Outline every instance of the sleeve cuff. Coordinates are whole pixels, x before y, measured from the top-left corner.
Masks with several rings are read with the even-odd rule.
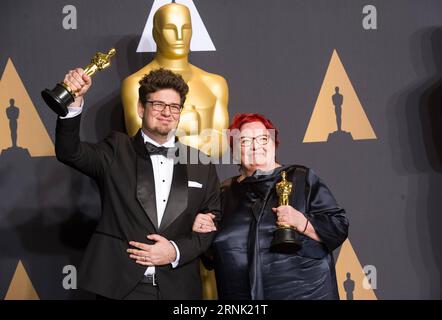
[[[170,241],[174,247],[176,252],[176,258],[174,262],[173,260],[172,264],[171,262],[172,268],[176,268],[178,266],[180,258],[180,252],[177,246],[174,241]]]
[[[84,98],[83,100],[80,107],[68,107],[68,114],[64,117],[58,117],[61,119],[67,119],[75,117],[82,113],[82,111],[84,104]]]

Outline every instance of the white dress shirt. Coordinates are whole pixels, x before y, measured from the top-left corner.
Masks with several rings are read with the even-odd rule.
[[[157,215],[158,227],[160,226],[168,200],[172,182],[174,166],[174,159],[165,157],[162,155],[151,155],[150,157],[152,164],[154,178]],[[149,137],[142,131],[141,131],[144,141],[154,144],[155,146],[174,147],[175,145],[175,136],[173,136],[165,143],[161,145]],[[64,117],[59,117],[62,119],[72,118],[81,114],[84,104],[84,99],[80,107],[68,107],[69,113]],[[178,265],[180,257],[180,253],[176,243],[170,240],[176,251],[176,260],[170,264],[174,269]],[[155,274],[155,266],[150,266],[145,270],[145,275]]]
[[[165,157],[166,156],[155,154],[157,155],[150,155],[150,159],[151,159],[154,177],[155,189],[156,202],[158,226],[160,226],[168,200],[172,182],[174,166],[174,159]],[[141,131],[144,141],[151,143],[156,146],[161,146],[170,148],[175,146],[175,136],[173,136],[165,143],[161,145],[149,137],[142,131]],[[178,248],[174,242],[170,241],[174,246],[177,254],[176,260],[171,264],[174,269],[178,264],[180,255]],[[154,267],[148,267],[144,275],[155,273]]]

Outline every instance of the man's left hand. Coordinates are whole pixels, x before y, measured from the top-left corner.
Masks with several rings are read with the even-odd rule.
[[[166,265],[171,263],[176,260],[176,252],[175,248],[169,240],[157,234],[151,234],[146,237],[150,240],[156,241],[156,243],[152,245],[147,244],[133,241],[130,241],[129,244],[138,249],[127,249],[130,258],[136,261],[136,263],[141,265],[148,266],[155,266]]]

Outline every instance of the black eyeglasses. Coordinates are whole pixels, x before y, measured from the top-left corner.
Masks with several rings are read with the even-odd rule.
[[[265,145],[269,142],[270,136],[268,135],[259,135],[261,136],[253,137],[241,137],[240,140],[241,145],[245,147],[248,147],[252,145],[254,140],[260,145]]]
[[[174,103],[168,104],[162,101],[152,101],[148,100],[146,102],[151,104],[153,109],[153,110],[161,112],[167,107],[165,106],[169,106],[169,111],[170,109],[171,114],[176,115],[180,114],[182,107],[182,105]]]

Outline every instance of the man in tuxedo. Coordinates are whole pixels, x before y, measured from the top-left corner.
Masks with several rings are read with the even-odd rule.
[[[199,256],[210,246],[214,233],[204,234],[192,232],[192,225],[197,214],[201,212],[210,212],[220,217],[219,182],[214,164],[202,164],[202,155],[197,150],[180,144],[174,135],[188,90],[188,86],[179,75],[164,69],[153,70],[140,81],[138,114],[142,120],[142,128],[132,137],[115,131],[102,141],[94,144],[80,141],[79,134],[83,97],[92,84],[90,77],[85,74],[83,69],[79,68],[66,73],[64,81],[76,95],[75,102],[70,106],[68,115],[57,120],[55,143],[57,159],[96,180],[100,192],[102,207],[102,216],[87,247],[79,273],[79,286],[103,298],[118,299],[201,299],[201,285],[199,267]]]

